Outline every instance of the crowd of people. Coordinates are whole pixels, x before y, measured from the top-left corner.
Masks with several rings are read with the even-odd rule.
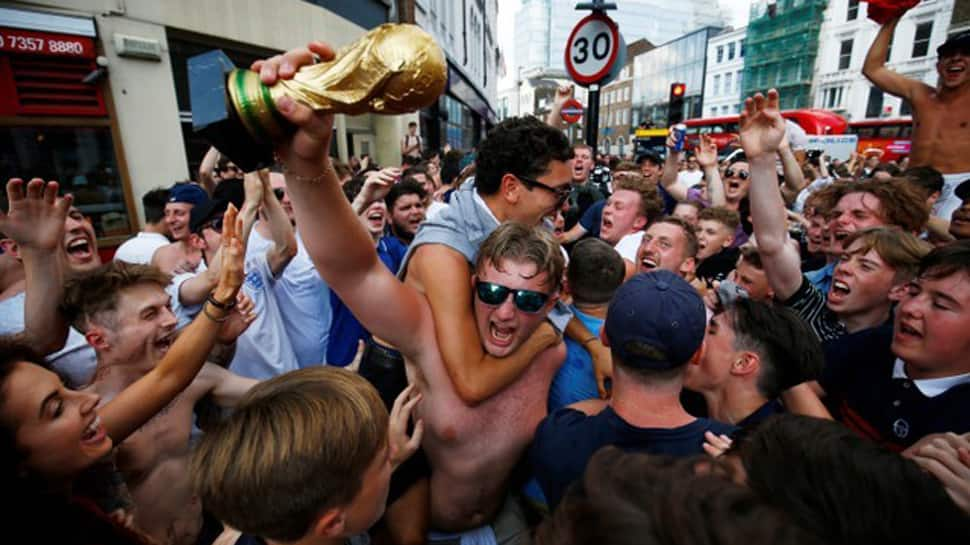
[[[474,150],[427,150],[413,123],[401,143],[401,166],[382,167],[366,157],[343,164],[328,156],[334,118],[284,96],[276,100],[277,111],[296,129],[276,145],[278,169],[244,173],[214,148],[202,159],[198,179],[144,194],[145,228],[102,263],[94,230],[55,181],[12,179],[6,184],[8,208],[0,217],[0,447],[11,534],[17,542],[108,544],[488,544],[923,543],[929,535],[956,543],[970,536],[970,158],[965,152],[970,112],[970,34],[958,35],[940,46],[938,89],[904,78],[884,67],[893,21],[884,26],[867,57],[866,74],[877,85],[912,102],[917,120],[909,164],[880,163],[877,155],[838,162],[805,150],[796,128],[782,118],[776,90],[745,100],[736,150],[721,150],[707,137],[685,153],[671,136],[665,153],[611,159],[566,139],[557,118],[570,89],[561,88],[548,120],[517,116],[497,124]],[[252,65],[266,85],[292,77],[298,67],[334,56],[329,46],[317,42]]]

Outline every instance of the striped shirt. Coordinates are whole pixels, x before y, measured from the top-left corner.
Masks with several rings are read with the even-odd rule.
[[[834,312],[827,307],[826,295],[817,288],[803,274],[803,280],[798,290],[787,300],[782,303],[791,309],[809,325],[819,339],[824,342],[837,339],[847,334],[847,329]]]

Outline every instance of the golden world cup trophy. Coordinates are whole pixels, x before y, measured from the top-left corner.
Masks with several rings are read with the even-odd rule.
[[[431,36],[417,26],[409,24],[383,24],[370,31],[357,41],[338,50],[333,60],[301,67],[292,79],[279,81],[270,87],[262,84],[257,72],[237,68],[220,49],[189,58],[188,65],[193,128],[247,172],[273,164],[273,143],[294,129],[276,110],[274,99],[286,95],[318,111],[356,115],[368,112],[393,115],[412,112],[433,104],[444,91],[447,80],[447,66],[444,53]]]

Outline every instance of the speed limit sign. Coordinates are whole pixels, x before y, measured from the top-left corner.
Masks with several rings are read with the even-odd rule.
[[[594,12],[580,21],[573,29],[568,39],[565,54],[565,64],[567,71],[574,81],[582,85],[589,85],[598,83],[609,75],[617,60],[622,43],[617,24],[603,12]]]

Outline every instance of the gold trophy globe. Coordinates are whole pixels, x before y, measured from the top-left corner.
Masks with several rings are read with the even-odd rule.
[[[318,111],[356,115],[367,113],[394,115],[412,112],[433,104],[444,91],[447,80],[447,63],[443,52],[431,36],[417,26],[409,24],[383,24],[371,30],[358,40],[338,50],[333,60],[301,67],[292,79],[281,80],[271,86],[264,85],[255,71],[236,68],[221,50],[212,51],[190,58],[188,62],[191,103],[194,129],[247,172],[273,165],[273,142],[285,137],[294,127],[275,109],[275,100],[284,94]]]

